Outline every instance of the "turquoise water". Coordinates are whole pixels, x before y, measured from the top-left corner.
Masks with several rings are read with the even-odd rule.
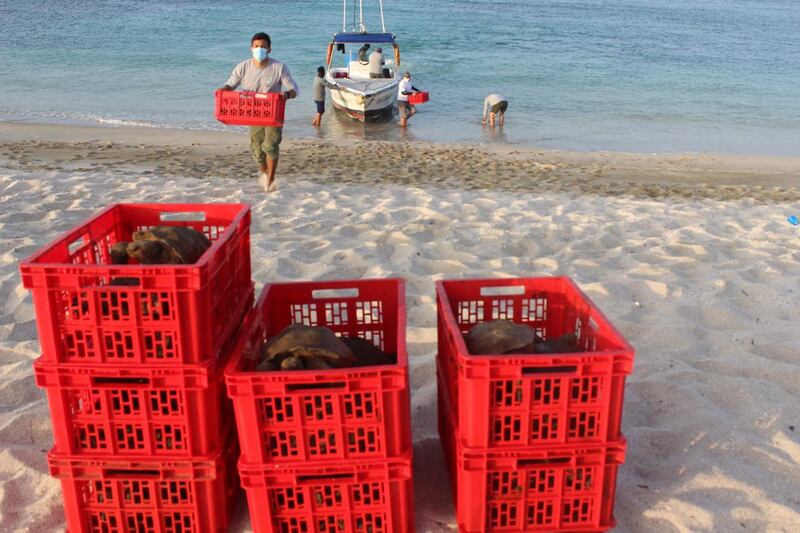
[[[796,0],[542,0],[538,1],[386,0],[385,5],[387,28],[398,36],[404,66],[413,72],[416,86],[431,91],[432,101],[421,107],[404,138],[435,141],[504,142],[563,149],[649,152],[712,151],[800,156],[800,3]],[[265,30],[273,36],[273,56],[287,63],[304,93],[288,107],[285,136],[307,136],[400,139],[397,122],[361,126],[333,113],[326,115],[325,127],[317,134],[308,124],[314,111],[310,95],[314,69],[323,62],[330,34],[341,29],[341,2],[337,1],[75,0],[0,0],[0,120],[224,128],[213,120],[212,90],[224,82],[235,63],[248,57],[250,35]],[[511,100],[505,131],[492,133],[479,123],[483,96],[498,91]],[[379,30],[376,3],[365,0],[368,29]]]

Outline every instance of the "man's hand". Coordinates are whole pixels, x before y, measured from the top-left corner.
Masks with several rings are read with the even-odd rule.
[[[485,124],[486,122],[486,118],[483,118],[482,120],[482,124]]]
[[[228,91],[233,89],[230,86],[226,85],[225,85],[216,90]]]
[[[283,94],[284,98],[287,99],[291,99],[296,97],[297,95],[296,91],[292,90],[288,90],[290,91],[284,91]]]

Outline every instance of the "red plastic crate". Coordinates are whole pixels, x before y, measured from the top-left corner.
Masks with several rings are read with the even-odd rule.
[[[462,447],[446,399],[446,393],[439,387],[438,415],[439,433],[450,478],[460,533],[525,532],[603,532],[617,525],[613,515],[615,499],[617,472],[625,457],[626,443],[623,439],[607,444],[591,446],[569,446],[516,448],[497,451]]]
[[[252,302],[253,290],[250,261],[250,207],[245,204],[115,204],[62,236],[24,261],[20,267],[23,285],[32,291],[44,361],[56,363],[151,365],[156,364],[170,365],[198,363],[217,356],[235,331]],[[213,241],[213,245],[194,265],[111,265],[108,251],[115,242],[131,240],[133,232],[156,225],[182,225],[201,231]],[[133,278],[139,285],[111,285],[114,278]]]
[[[616,440],[620,437],[625,378],[632,370],[634,350],[575,284],[566,277],[437,281],[438,341],[438,364],[453,406],[463,445],[480,448],[511,446],[602,443]],[[543,339],[556,338],[567,332],[574,332],[584,352],[572,354],[490,355],[469,355],[463,336],[475,324],[494,319],[506,319],[533,326]]]
[[[243,460],[254,464],[343,460],[370,460],[400,457],[411,449],[410,401],[408,379],[408,360],[405,342],[405,312],[404,281],[399,279],[384,279],[271,284],[266,285],[242,332],[226,372],[227,391],[233,401]],[[358,336],[372,341],[385,352],[398,354],[396,364],[343,369],[270,372],[250,371],[263,341],[294,323],[329,327],[338,335]]]
[[[279,127],[284,125],[285,105],[285,99],[281,93],[264,93],[216,90],[215,95],[215,118],[222,123],[229,125],[264,126]]]
[[[230,446],[222,453],[173,462],[145,461],[128,458],[117,458],[106,460],[77,458],[52,452],[48,456],[51,475],[61,480],[67,529],[71,533],[126,533],[130,532],[157,533],[226,532],[240,490],[236,465],[236,439],[232,437]]]
[[[228,361],[209,361],[200,365],[168,367],[150,365],[137,367],[104,365],[82,366],[47,363],[40,358],[34,364],[35,379],[38,386],[46,389],[51,414],[56,452],[77,457],[106,457],[120,455],[154,458],[184,458],[211,453],[221,447],[228,427],[232,427],[230,400],[225,396],[221,365]]]
[[[413,489],[411,458],[407,457],[374,463],[364,462],[332,463],[321,465],[299,465],[287,467],[254,466],[240,463],[239,468],[242,485],[246,492],[254,533],[411,533],[415,532]]]
[[[429,101],[429,93],[421,91],[412,94],[408,96],[408,103],[415,105],[425,103]]]

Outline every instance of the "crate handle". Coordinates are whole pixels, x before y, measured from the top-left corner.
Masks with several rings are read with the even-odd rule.
[[[206,219],[206,213],[201,211],[194,212],[159,212],[160,220],[164,222],[175,221],[198,222],[204,222]]]
[[[84,239],[85,235],[82,235],[76,239],[68,245],[68,252],[71,256],[73,254],[83,246],[87,243]]]
[[[530,466],[546,464],[562,464],[569,463],[570,459],[569,457],[561,457],[559,458],[531,459],[520,459],[518,462],[518,467],[523,468],[526,466]]]
[[[539,374],[562,373],[572,373],[577,371],[577,366],[566,365],[564,366],[542,367],[522,367],[522,375],[529,374]]]
[[[480,296],[500,296],[525,295],[525,287],[521,285],[511,285],[509,286],[482,287],[480,291]]]
[[[342,474],[318,475],[301,475],[297,476],[297,482],[300,483],[317,481],[321,480],[340,479],[354,479],[354,474]]]
[[[149,477],[154,478],[159,477],[160,473],[158,470],[142,470],[120,469],[104,469],[103,471],[104,477],[111,478],[128,478],[136,476],[137,477]]]
[[[145,377],[107,377],[99,376],[91,378],[92,384],[97,386],[106,385],[146,385],[150,383],[149,379]]]
[[[303,383],[293,384],[291,383],[286,385],[287,391],[295,391],[317,389],[337,389],[344,388],[347,384],[343,382],[323,382],[321,383]]]
[[[359,288],[343,288],[341,289],[318,289],[312,291],[312,297],[315,299],[340,298],[357,298],[359,295]]]

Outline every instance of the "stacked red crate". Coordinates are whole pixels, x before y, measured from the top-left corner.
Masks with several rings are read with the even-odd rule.
[[[439,432],[451,477],[460,531],[604,531],[614,526],[613,507],[617,469],[624,459],[625,441],[620,428],[625,377],[632,371],[634,350],[569,278],[524,278],[510,279],[442,281],[437,283]],[[494,355],[469,355],[463,336],[476,324],[500,318],[531,326],[544,341],[574,332],[580,350],[573,353]]]
[[[238,466],[247,495],[254,532],[413,533],[412,456],[408,362],[405,340],[405,313],[404,282],[398,279],[268,284],[244,326],[225,375],[229,394],[233,401],[242,455]],[[264,341],[280,333],[287,325],[298,324],[329,327],[336,335],[366,338],[383,351],[397,356],[394,364],[313,371],[255,371]]]
[[[222,374],[234,336],[253,300],[253,286],[250,278],[249,205],[239,204],[115,204],[67,233],[20,264],[23,285],[32,291],[42,352],[34,367],[37,384],[46,390],[51,412],[55,444],[48,457],[52,474],[63,482],[68,531],[225,531],[237,470],[227,464],[236,454],[229,402],[225,396]],[[109,251],[115,243],[132,240],[133,233],[159,225],[189,226],[205,234],[213,244],[196,263],[189,265],[112,264]]]

